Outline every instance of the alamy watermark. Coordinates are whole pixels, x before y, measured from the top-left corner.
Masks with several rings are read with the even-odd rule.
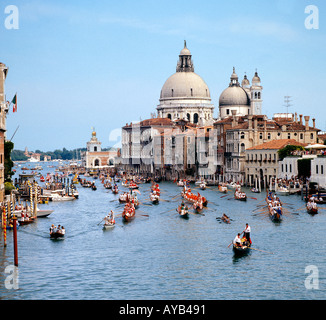
[[[5,18],[4,23],[4,27],[8,30],[12,30],[12,29],[16,30],[19,29],[19,11],[17,6],[13,5],[9,5],[5,7],[4,12],[7,16]]]
[[[305,13],[308,14],[304,22],[305,28],[309,30],[315,29],[315,30],[319,29],[319,10],[317,6],[313,5],[309,5],[305,7]]]
[[[5,284],[5,288],[9,290],[15,289],[15,290],[19,289],[19,282],[18,271],[18,267],[17,267],[13,265],[8,265],[5,269],[4,273],[9,275],[7,276],[6,277],[4,283]]]
[[[313,290],[311,289],[318,290],[319,290],[319,270],[317,266],[313,265],[308,265],[305,269],[305,273],[309,275],[306,278],[304,283],[307,290]]]

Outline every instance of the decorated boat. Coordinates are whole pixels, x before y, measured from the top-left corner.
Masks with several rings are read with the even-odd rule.
[[[198,202],[196,201],[202,202],[203,206],[206,207],[208,202],[206,198],[200,195],[199,193],[196,195],[191,192],[191,189],[187,189],[182,192],[181,196],[186,200],[193,203]]]
[[[135,208],[134,206],[127,203],[125,206],[124,210],[122,214],[122,217],[124,222],[128,222],[134,219],[135,217],[135,212],[136,214]]]

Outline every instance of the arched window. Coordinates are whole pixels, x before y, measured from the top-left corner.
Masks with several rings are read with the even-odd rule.
[[[195,124],[198,123],[198,115],[196,112],[194,115],[194,122]]]
[[[171,119],[171,114],[169,114],[168,113],[167,118]]]
[[[187,113],[187,118],[189,122],[190,120],[190,115],[191,114]]]
[[[193,89],[191,87],[190,92],[191,90],[191,96],[193,96]]]
[[[259,91],[258,93],[258,99],[262,98],[261,97],[261,93]]]
[[[174,90],[172,88],[171,90],[171,94],[172,98],[174,96],[173,93],[174,95]]]
[[[243,132],[241,132],[240,137],[242,139],[246,138],[245,137],[245,133]]]
[[[97,152],[97,146],[94,146],[94,152]]]
[[[257,99],[257,92],[255,92],[255,99]]]
[[[96,159],[94,162],[94,166],[99,166],[100,164],[99,163],[99,159]]]
[[[241,145],[240,151],[241,153],[245,152],[245,145],[243,142]]]

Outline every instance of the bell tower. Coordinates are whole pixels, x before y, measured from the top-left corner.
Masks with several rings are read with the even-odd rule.
[[[252,84],[250,88],[250,89],[251,111],[252,115],[261,115],[262,113],[262,92],[263,88],[261,85],[261,80],[259,76],[257,70],[256,70],[255,74],[252,80]]]

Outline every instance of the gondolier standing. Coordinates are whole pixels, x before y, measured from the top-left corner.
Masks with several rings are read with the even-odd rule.
[[[244,231],[244,236],[246,239],[250,244],[252,243],[250,237],[251,228],[250,227],[248,224],[249,223],[246,223],[246,227]]]

